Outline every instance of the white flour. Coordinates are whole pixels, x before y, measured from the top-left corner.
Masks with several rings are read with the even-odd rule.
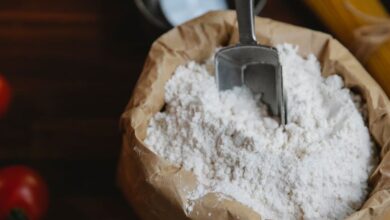
[[[264,109],[258,106],[256,98],[245,88],[239,88],[221,93],[217,90],[214,76],[209,73],[206,65],[201,65],[191,62],[184,66],[180,66],[165,87],[166,110],[155,115],[150,122],[145,142],[154,152],[175,164],[193,172],[201,183],[198,189],[189,195],[195,200],[209,192],[218,192],[226,197],[232,198],[250,207],[268,219],[342,219],[358,209],[367,195],[367,179],[375,162],[373,148],[369,133],[361,115],[355,106],[349,90],[343,87],[343,80],[336,75],[325,78],[320,75],[320,64],[312,54],[305,59],[297,55],[297,48],[287,44],[278,46],[283,69],[284,83],[288,100],[288,117],[289,123],[284,129],[273,119],[269,117]],[[191,201],[188,201],[188,211],[191,211]]]

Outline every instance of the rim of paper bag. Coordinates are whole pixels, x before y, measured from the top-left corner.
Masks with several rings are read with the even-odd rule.
[[[171,76],[178,65],[184,64],[190,60],[203,61],[207,59],[217,47],[237,42],[238,34],[236,26],[236,17],[233,11],[217,12],[208,13],[175,28],[162,36],[153,43],[131,99],[122,116],[122,127],[125,132],[125,137],[133,141],[134,145],[126,147],[134,148],[137,152],[137,157],[148,184],[175,206],[179,207],[189,218],[198,219],[207,218],[206,214],[211,213],[215,219],[234,219],[239,216],[243,219],[259,219],[258,214],[238,202],[220,198],[214,193],[209,193],[204,197],[195,201],[193,212],[186,212],[187,195],[196,185],[196,178],[191,172],[175,167],[149,150],[142,141],[146,135],[146,130],[149,119],[157,112],[161,110],[164,104],[164,84]],[[347,218],[351,220],[366,219],[382,219],[386,216],[390,216],[390,212],[386,214],[386,208],[390,209],[390,156],[388,152],[390,147],[390,104],[388,98],[380,87],[347,49],[329,35],[319,32],[263,18],[256,17],[256,32],[257,38],[261,44],[272,45],[280,43],[288,43],[299,45],[299,53],[305,57],[311,52],[322,62],[322,75],[339,74],[344,78],[345,86],[359,91],[367,103],[368,111],[368,126],[371,133],[380,148],[380,164],[369,179],[373,189],[368,199],[364,204],[361,210]]]

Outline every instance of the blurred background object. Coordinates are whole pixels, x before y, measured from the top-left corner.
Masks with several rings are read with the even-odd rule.
[[[135,0],[1,0],[0,5],[0,71],[12,89],[12,101],[4,118],[0,120],[0,168],[15,164],[24,164],[38,171],[46,181],[50,192],[50,203],[46,219],[65,220],[73,219],[116,220],[137,219],[131,208],[117,189],[115,180],[117,163],[122,140],[118,121],[127,103],[145,61],[150,45],[158,35],[153,35],[144,29],[148,25],[156,29],[137,7]],[[317,30],[327,31],[300,0],[269,0],[260,15]]]
[[[144,28],[150,33],[157,35],[169,29],[174,26],[178,25],[207,12],[213,10],[221,10],[234,9],[234,1],[232,0],[180,0],[135,0],[136,5],[143,18],[148,22],[148,26]],[[259,14],[266,4],[267,0],[254,0],[255,7],[254,10],[255,15]]]
[[[347,46],[364,65],[370,73],[382,87],[389,97],[390,93],[390,20],[389,16],[390,0],[325,0],[321,1],[315,0],[305,0],[306,3],[340,41]]]
[[[175,0],[160,0],[160,6],[164,15],[172,26],[176,26],[205,13],[211,10],[227,10],[228,8],[227,2],[224,0],[210,0],[206,1],[198,0],[183,0],[179,1]]]
[[[4,118],[6,116],[11,100],[11,86],[10,86],[8,81],[5,78],[5,77],[0,74],[0,119]]]

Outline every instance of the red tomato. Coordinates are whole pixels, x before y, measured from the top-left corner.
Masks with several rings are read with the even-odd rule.
[[[48,204],[48,192],[47,187],[41,176],[33,170],[24,166],[11,166],[0,170],[0,220],[17,219],[21,219],[20,217],[16,217],[17,215],[26,217],[24,219],[33,220],[37,220],[41,219],[47,210]],[[10,216],[14,216],[14,219]]]
[[[4,77],[0,75],[0,118],[3,118],[5,115],[8,109],[11,97],[11,89],[9,85],[9,84]]]

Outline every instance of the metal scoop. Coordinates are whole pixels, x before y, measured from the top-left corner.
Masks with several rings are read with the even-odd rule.
[[[239,29],[239,43],[234,46],[225,47],[216,53],[215,57],[216,79],[219,91],[231,89],[236,86],[246,85],[254,94],[261,94],[261,101],[268,105],[273,115],[280,116],[281,124],[285,125],[287,122],[286,106],[283,94],[282,68],[279,62],[278,52],[275,48],[257,44],[254,29],[253,0],[235,0],[236,10]]]

